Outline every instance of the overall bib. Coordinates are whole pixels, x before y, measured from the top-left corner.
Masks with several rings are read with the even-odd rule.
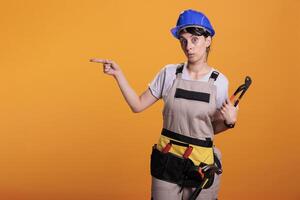
[[[195,189],[195,185],[193,181],[186,180],[186,176],[180,172],[180,173],[175,170],[186,171],[186,166],[190,167],[213,164],[217,161],[220,166],[220,152],[215,148],[213,148],[213,142],[214,132],[212,124],[213,116],[216,111],[216,95],[217,89],[214,83],[218,76],[219,72],[213,71],[208,82],[188,80],[182,79],[183,63],[177,67],[176,77],[165,101],[163,112],[163,128],[161,136],[158,142],[153,148],[151,159],[152,189],[152,200],[175,200],[188,199]],[[220,176],[215,174],[207,188],[202,190],[196,200],[213,200],[217,199],[217,195],[219,188]],[[182,157],[189,158],[183,160]],[[171,155],[172,159],[169,159]]]

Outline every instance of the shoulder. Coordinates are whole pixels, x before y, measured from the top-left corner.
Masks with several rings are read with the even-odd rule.
[[[180,64],[166,64],[166,65],[162,67],[158,73],[156,74],[155,79],[171,79],[175,77],[176,77],[176,70],[178,66],[179,68]]]
[[[227,77],[225,76],[227,75],[225,75],[217,69],[215,68],[213,68],[213,71],[217,71],[219,74],[217,80],[215,82],[216,85],[221,86],[228,86],[229,82]]]
[[[167,64],[161,68],[157,75],[158,76],[162,76],[166,78],[172,78],[176,77],[176,69],[182,64],[178,63],[180,64]]]
[[[165,65],[162,69],[163,70],[167,73],[170,74],[174,73],[175,74],[176,73],[176,69],[180,66],[181,66],[182,63],[179,63],[175,64],[169,64]]]
[[[160,98],[166,96],[167,93],[172,84],[173,81],[176,77],[176,70],[179,65],[180,67],[180,64],[168,64],[163,67],[162,67],[153,80],[149,85],[150,90],[153,95],[154,96],[159,99]]]
[[[223,102],[228,98],[228,92],[229,82],[227,77],[222,73],[218,70],[216,69],[212,69],[215,71],[219,72],[218,78],[217,79],[214,83],[215,86],[216,84],[217,92],[217,98],[216,105],[217,103],[217,108],[219,108],[221,107]]]
[[[163,72],[165,74],[166,78],[175,79],[176,77],[176,71],[178,67],[182,66],[183,63],[177,63],[175,64],[167,64],[161,69],[161,73]]]

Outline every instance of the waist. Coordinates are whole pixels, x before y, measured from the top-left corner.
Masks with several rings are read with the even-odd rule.
[[[161,132],[161,135],[165,136],[172,139],[181,141],[182,142],[193,145],[204,147],[213,147],[213,142],[211,138],[206,138],[206,140],[196,139],[198,138],[189,137],[185,135],[180,134],[163,128]]]
[[[166,129],[162,129],[161,135],[157,144],[156,147],[159,151],[164,152],[168,152],[176,155],[181,157],[185,157],[191,159],[196,166],[197,166],[202,162],[206,164],[211,164],[214,162],[213,153],[213,142],[209,137],[205,140],[190,137],[177,133],[171,131]]]

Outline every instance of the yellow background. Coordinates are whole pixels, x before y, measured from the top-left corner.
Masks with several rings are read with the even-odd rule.
[[[93,57],[113,59],[120,65],[133,88],[140,94],[146,89],[148,84],[165,64],[183,62],[185,58],[176,39],[172,37],[169,31],[175,24],[178,16],[182,10],[190,8],[203,11],[210,19],[216,31],[208,63],[224,73],[230,81],[230,94],[243,82],[246,75],[251,75],[253,84],[240,104],[239,120],[235,128],[217,136],[216,143],[223,153],[224,171],[220,196],[221,200],[244,199],[300,199],[299,184],[300,159],[299,130],[299,26],[299,0],[244,0],[214,1],[210,0],[192,1],[175,0],[129,1],[114,0],[110,1],[92,0],[78,1],[72,0],[24,1],[1,1],[0,16],[1,31],[0,36],[0,72],[1,76],[0,83],[0,200],[58,200],[139,199],[150,199],[150,182],[149,161],[152,144],[157,141],[162,124],[162,101],[157,103],[143,113],[132,114],[125,102],[114,79],[103,74],[101,65],[88,62]]]

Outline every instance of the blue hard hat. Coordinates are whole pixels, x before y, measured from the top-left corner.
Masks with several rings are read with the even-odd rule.
[[[204,29],[210,33],[210,36],[214,36],[215,32],[209,20],[203,13],[190,9],[182,12],[178,18],[176,27],[172,28],[171,31],[171,32],[175,38],[179,39],[179,33],[183,28],[192,27],[200,27]]]

